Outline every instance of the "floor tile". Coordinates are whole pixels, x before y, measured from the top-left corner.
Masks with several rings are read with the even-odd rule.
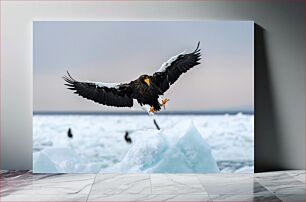
[[[11,178],[11,180],[6,180],[4,189],[1,189],[1,197],[9,194],[18,195],[28,195],[32,194],[39,195],[49,195],[56,194],[60,195],[69,194],[88,194],[93,183],[95,175],[93,174],[64,174],[42,175],[35,175],[32,174],[28,175],[24,175],[18,178]]]
[[[285,179],[289,179],[293,178],[287,173],[290,171],[274,171],[276,172],[271,172],[255,173],[254,175],[255,179],[263,179],[278,180]]]
[[[0,177],[1,175],[2,174],[8,172],[8,170],[0,170]]]
[[[254,193],[263,193],[270,192],[257,182],[255,180],[254,182],[252,175],[231,174],[221,175],[208,175],[202,174],[204,175],[198,175],[199,180],[206,190],[210,195],[230,194],[245,195],[251,195]]]
[[[97,174],[95,181],[93,185],[90,193],[93,195],[105,195],[105,194],[109,195],[140,194],[151,194],[150,175],[148,174]]]
[[[265,186],[262,185],[258,182],[254,180],[253,183],[253,194],[260,195],[260,194],[264,195],[268,194],[272,194],[272,192],[268,190]]]
[[[44,201],[53,202],[86,202],[88,195],[37,195],[33,194],[29,195],[17,195],[13,194],[7,196],[1,197],[1,202],[19,202],[17,201],[24,202],[46,202]]]
[[[303,194],[277,194],[276,196],[284,202],[305,202],[305,193]]]
[[[256,181],[257,181],[264,186],[270,191],[276,194],[302,194],[306,193],[305,185],[306,184],[294,178],[288,174],[284,172],[283,173],[279,173],[274,175],[256,177]]]
[[[198,194],[207,195],[207,193],[203,186],[200,183],[200,182],[196,176],[197,175],[189,174],[191,175],[185,174],[152,174],[151,177],[152,190],[152,194],[166,194],[170,195],[189,194]]]
[[[95,201],[182,201],[271,201],[300,202],[305,201],[305,171],[287,171],[252,174],[96,174],[33,174],[27,171],[4,171],[0,173],[1,188],[0,191],[1,201],[77,201]]]
[[[276,194],[305,194],[306,192],[305,188],[305,184],[299,185],[288,184],[286,185],[272,185],[264,186],[272,192]]]
[[[289,171],[291,172],[287,172],[287,174],[293,177],[293,178],[302,182],[305,183],[306,175],[305,176],[305,171]]]
[[[4,196],[29,186],[33,183],[32,182],[38,179],[46,177],[48,175],[34,175],[30,172],[18,171],[9,171],[11,172],[4,173],[1,175],[0,184],[1,182],[0,196]]]
[[[177,195],[156,195],[152,194],[148,195],[141,195],[133,194],[131,195],[97,195],[99,196],[94,195],[90,195],[88,199],[88,202],[101,202],[106,201],[110,202],[112,201],[116,202],[121,201],[127,202],[125,201],[146,201],[150,202],[169,201],[178,202],[183,201],[181,202],[186,202],[190,201],[191,202],[211,202],[212,200],[206,195],[197,194]]]
[[[233,182],[239,182],[247,180],[253,180],[253,174],[233,174],[225,173],[223,174],[200,174],[196,175],[202,183],[203,182],[210,184],[214,183],[219,184],[223,184],[225,181],[226,183]]]
[[[214,202],[220,201],[225,202],[227,201],[232,202],[249,202],[253,201],[276,202],[281,202],[281,200],[279,198],[272,194],[262,195],[255,194],[253,195],[210,195],[210,196]]]
[[[140,201],[149,201],[153,202],[160,201],[166,201],[181,202],[179,201],[186,202],[212,202],[212,201],[207,194],[184,194],[182,195],[152,195],[145,198],[141,198]]]

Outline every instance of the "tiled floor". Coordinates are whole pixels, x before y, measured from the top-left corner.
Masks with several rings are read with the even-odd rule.
[[[39,174],[34,174],[24,171],[1,171],[0,194],[0,201],[59,201],[63,202],[78,201],[145,201],[208,201],[278,201],[305,202],[305,171],[286,171],[252,174],[57,174],[53,175]]]

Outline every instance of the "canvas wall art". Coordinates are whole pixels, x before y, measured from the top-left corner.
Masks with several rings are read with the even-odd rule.
[[[33,172],[38,173],[253,173],[254,169],[254,23],[250,21],[34,21],[33,26],[33,90],[34,94],[33,113]]]

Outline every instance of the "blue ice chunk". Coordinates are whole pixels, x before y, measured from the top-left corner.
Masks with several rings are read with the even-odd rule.
[[[159,163],[153,168],[152,167],[152,172],[161,173],[216,173],[220,171],[215,160],[211,153],[210,147],[205,140],[204,140],[199,132],[192,122],[189,127],[184,134],[173,147],[169,148],[169,150],[164,153],[163,157]]]
[[[36,157],[34,160],[33,167],[33,172],[36,173],[56,173],[58,172],[54,163],[50,160],[48,156],[42,152],[40,152]]]

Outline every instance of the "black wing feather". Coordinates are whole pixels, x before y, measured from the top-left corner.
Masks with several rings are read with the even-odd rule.
[[[186,72],[193,67],[199,64],[200,64],[200,60],[201,52],[200,54],[201,49],[199,49],[200,42],[198,42],[197,47],[192,53],[186,54],[181,54],[164,69],[153,74],[152,79],[154,83],[163,93],[169,89],[170,85],[172,85],[180,76],[181,75]]]
[[[93,82],[82,82],[78,81],[71,77],[71,76],[67,70],[67,72],[68,76],[64,76],[63,78],[67,83],[64,85],[68,86],[68,89],[73,90],[75,94],[77,94],[85,98],[104,105],[119,107],[132,107],[133,105],[133,100],[130,96],[129,98],[130,92],[130,86],[127,84],[120,84],[117,88],[113,88],[104,86],[98,86]]]

